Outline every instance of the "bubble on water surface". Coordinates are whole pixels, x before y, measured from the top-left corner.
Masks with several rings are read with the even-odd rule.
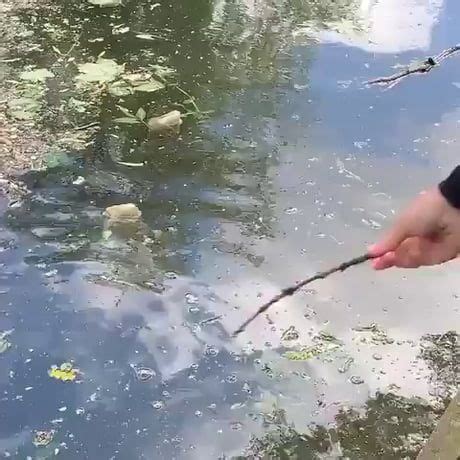
[[[355,375],[350,377],[350,382],[356,385],[359,385],[364,383],[364,379],[359,376],[358,376]]]
[[[162,401],[153,401],[151,404],[154,409],[158,410],[162,408],[163,408],[164,404]]]
[[[186,303],[189,305],[197,305],[199,300],[197,296],[191,293],[186,293],[185,295]]]
[[[156,374],[153,370],[147,367],[140,367],[132,366],[133,369],[137,380],[144,382],[151,380]]]

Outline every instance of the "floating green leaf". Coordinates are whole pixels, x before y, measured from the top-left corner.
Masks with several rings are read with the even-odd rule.
[[[326,331],[320,331],[313,339],[314,345],[303,347],[298,350],[292,350],[285,353],[284,357],[290,360],[299,361],[304,361],[309,360],[322,354],[332,352],[342,347],[343,343],[331,334]]]
[[[136,73],[126,73],[122,75],[123,80],[127,81],[130,85],[135,86],[149,81],[151,77],[151,74],[146,72],[138,72]]]
[[[161,78],[166,78],[175,75],[176,73],[175,69],[169,67],[156,64],[152,66],[155,74],[156,75]]]
[[[28,71],[24,71],[20,74],[20,78],[23,80],[33,82],[44,82],[47,78],[51,78],[54,77],[54,74],[48,70],[44,68],[41,68],[37,69]]]
[[[141,121],[143,121],[145,119],[146,115],[146,113],[145,111],[141,106],[136,113],[136,118],[137,118]]]
[[[83,82],[97,82],[106,83],[114,81],[120,76],[123,71],[124,67],[123,65],[118,65],[115,60],[99,57],[95,63],[90,63],[80,64],[78,67],[80,73],[77,77],[77,79]]]
[[[164,89],[165,85],[157,80],[151,79],[149,81],[138,85],[133,87],[134,91],[143,92],[155,92],[159,90]]]
[[[297,361],[304,361],[309,360],[319,355],[322,352],[317,348],[319,347],[308,347],[297,351],[290,351],[286,352],[283,356],[288,359],[290,360]]]
[[[96,6],[103,7],[114,7],[122,5],[122,0],[88,0],[88,2]]]
[[[320,355],[324,353],[333,351],[339,348],[339,345],[331,343],[324,345],[316,345],[309,347],[305,347],[299,350],[295,351],[289,351],[284,354],[284,357],[290,360],[297,361],[304,361],[309,360]]]
[[[68,362],[63,362],[60,367],[54,365],[50,368],[48,372],[49,376],[58,380],[65,381],[74,381],[79,373],[79,370],[74,368],[72,364]]]
[[[135,118],[135,115],[129,111],[130,110],[122,106],[118,105],[117,106],[122,113],[128,117],[133,118]]]
[[[131,86],[125,82],[123,81],[117,81],[115,82],[110,84],[108,88],[108,92],[112,95],[118,97],[126,96],[129,95],[133,94],[133,90]]]

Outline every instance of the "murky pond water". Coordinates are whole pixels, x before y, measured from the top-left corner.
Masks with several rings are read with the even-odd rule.
[[[270,458],[413,458],[458,380],[458,335],[459,324],[459,264],[425,270],[376,273],[365,265],[320,282],[276,306],[235,339],[230,334],[260,304],[283,287],[362,252],[390,222],[395,212],[421,188],[441,180],[458,161],[460,62],[455,56],[425,76],[411,76],[392,89],[364,86],[365,80],[395,72],[393,66],[434,54],[456,43],[460,7],[455,0],[357,2],[211,1],[150,2],[130,0],[119,6],[100,9],[85,3],[62,0],[20,16],[29,48],[17,46],[6,73],[9,78],[27,65],[51,71],[42,102],[47,109],[35,123],[57,133],[72,127],[72,145],[84,124],[96,125],[82,150],[62,143],[50,153],[49,168],[22,176],[32,193],[10,207],[2,197],[0,299],[0,343],[0,456],[13,458],[176,459],[258,458],[265,453]],[[73,84],[80,65],[102,54],[131,72],[162,72],[166,88],[152,92],[101,93],[102,88],[80,89]],[[150,118],[176,109],[187,113],[179,136],[153,137],[142,124],[113,123],[114,118],[123,116],[117,105],[135,114],[141,106]],[[134,202],[142,212],[142,224],[135,235],[108,228],[102,211],[109,205]],[[48,369],[69,362],[78,372],[66,382],[52,377]]]

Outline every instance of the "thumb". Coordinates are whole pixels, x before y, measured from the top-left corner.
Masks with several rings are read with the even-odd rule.
[[[397,225],[389,232],[385,236],[381,241],[375,244],[371,245],[368,249],[368,254],[373,257],[379,257],[391,251],[395,251],[400,244],[407,238],[410,236],[409,232],[401,225]]]

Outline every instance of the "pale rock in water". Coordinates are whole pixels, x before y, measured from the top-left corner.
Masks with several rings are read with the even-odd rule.
[[[138,233],[141,229],[142,223],[141,219],[142,213],[136,205],[132,203],[125,203],[127,204],[114,205],[106,208],[104,215],[106,218],[104,228],[104,233],[109,236],[114,233],[123,238],[130,237]]]
[[[109,220],[116,221],[136,221],[141,218],[142,214],[138,207],[132,203],[125,203],[127,204],[114,205],[106,208],[105,213]]]
[[[181,114],[178,110],[174,110],[158,117],[149,118],[148,123],[148,127],[151,132],[160,133],[165,132],[169,132],[173,133],[178,134],[182,123]]]

